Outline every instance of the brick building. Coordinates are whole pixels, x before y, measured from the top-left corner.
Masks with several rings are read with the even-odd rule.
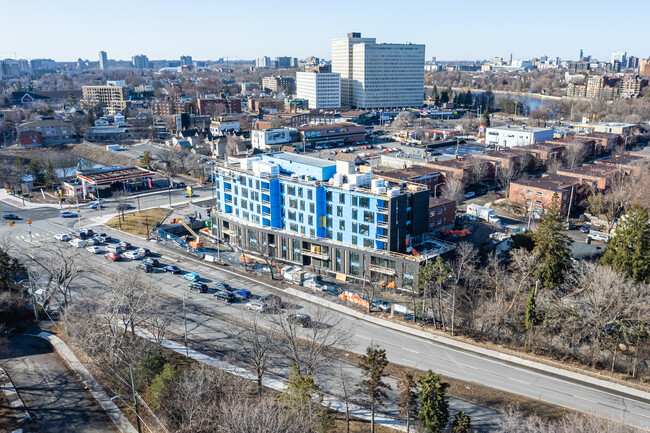
[[[248,103],[248,107],[249,111],[255,114],[262,114],[266,110],[270,110],[266,112],[277,112],[282,110],[284,105],[283,101],[278,99],[268,98],[249,98]]]
[[[429,197],[429,216],[428,220],[430,232],[434,231],[436,232],[450,228],[453,228],[456,209],[456,202],[452,200],[441,198],[437,198]]]
[[[576,189],[579,182],[575,178],[556,174],[549,174],[540,178],[524,179],[511,182],[508,197],[509,201],[538,211],[542,213],[551,206],[553,197],[557,193],[559,202],[563,211],[569,208],[569,201],[575,200]]]
[[[454,160],[427,162],[425,166],[436,170],[442,172],[445,178],[452,178],[460,180],[466,185],[468,185],[473,182],[473,176],[470,162],[468,160],[460,159],[453,159]]]
[[[157,116],[171,116],[176,114],[187,113],[192,114],[196,112],[196,107],[194,102],[186,100],[173,101],[168,98],[160,100],[153,100],[151,103],[153,113]]]
[[[255,125],[255,129],[268,129],[278,127],[287,127],[296,128],[305,125],[309,123],[309,113],[303,112],[301,113],[281,113],[266,115],[264,115],[262,120],[257,121]]]
[[[557,171],[557,175],[574,178],[582,185],[597,189],[603,191],[609,187],[614,179],[620,172],[618,168],[606,165],[585,164],[571,169],[562,169]]]
[[[376,176],[396,183],[403,181],[418,183],[427,186],[432,194],[436,197],[438,192],[437,189],[446,182],[442,172],[432,168],[424,166],[413,166],[408,168],[388,171],[389,172],[375,173]]]
[[[544,165],[551,161],[555,160],[556,158],[560,158],[565,149],[565,147],[556,143],[555,141],[546,141],[527,146],[517,147],[513,147],[512,150],[517,151],[527,152],[532,155],[538,165]]]
[[[197,99],[196,103],[198,115],[206,115],[217,116],[221,114],[237,114],[242,112],[241,98],[228,98],[223,95],[219,98],[205,98]]]
[[[629,154],[623,155],[615,155],[593,161],[597,165],[603,165],[609,167],[616,168],[621,173],[638,175],[642,172],[643,165],[648,161],[642,157]]]

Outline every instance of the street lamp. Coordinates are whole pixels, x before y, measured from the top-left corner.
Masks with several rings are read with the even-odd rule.
[[[186,302],[185,304],[186,294],[188,289],[186,288],[183,292],[183,309],[184,329],[184,338],[186,353],[186,358],[190,357],[189,356],[188,343],[187,334],[187,330],[186,309]]]
[[[453,292],[452,305],[452,309],[451,330],[451,334],[452,338],[454,336],[455,322],[455,309],[456,297],[457,279],[456,279],[454,274],[449,274],[448,278],[453,279],[454,281]]]

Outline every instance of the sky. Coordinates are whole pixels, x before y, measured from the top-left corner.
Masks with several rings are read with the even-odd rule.
[[[2,9],[4,17],[0,26],[0,58],[51,58],[58,61],[72,61],[78,58],[97,60],[99,50],[107,51],[109,59],[128,59],[137,54],[145,54],[151,59],[177,59],[182,55],[191,55],[195,60],[248,59],[264,56],[318,57],[330,60],[331,39],[343,37],[349,32],[361,32],[363,36],[376,38],[378,42],[397,43],[412,42],[426,45],[426,59],[436,56],[438,60],[463,60],[486,59],[494,56],[527,59],[544,55],[576,60],[581,47],[585,54],[601,60],[609,60],[613,51],[624,51],[641,58],[650,56],[642,18],[650,14],[650,0],[625,0],[614,2],[599,0],[567,0],[521,1],[501,0],[463,1],[413,0],[401,2],[382,0],[337,0],[323,1],[295,0],[246,0],[239,2],[216,0],[175,1],[167,0],[112,0],[108,2],[82,1],[4,0]],[[640,17],[624,21],[624,17]]]

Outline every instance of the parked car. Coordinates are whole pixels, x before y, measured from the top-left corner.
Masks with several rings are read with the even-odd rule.
[[[288,322],[301,325],[304,328],[309,327],[311,324],[311,319],[309,315],[303,314],[290,314],[286,317]]]
[[[84,241],[86,246],[93,246],[97,244],[98,243],[95,239],[91,238],[89,238]]]
[[[21,217],[18,216],[14,214],[7,213],[2,216],[2,219],[7,220],[21,220]]]
[[[180,268],[176,267],[178,266],[171,265],[167,265],[169,266],[166,266],[162,269],[166,272],[170,272],[173,274],[177,274],[181,272]]]
[[[86,228],[88,229],[84,229],[80,230],[87,236],[85,237],[90,237],[94,236],[94,231],[92,229]]]
[[[207,284],[196,282],[192,282],[188,285],[188,289],[192,291],[195,291],[199,293],[203,293],[207,292],[208,288]]]
[[[179,188],[185,188],[186,186],[184,182],[174,182],[173,185],[174,187]]]
[[[113,261],[120,261],[121,259],[121,257],[119,253],[113,252],[107,252],[107,253],[103,255],[108,259],[110,259]]]
[[[231,293],[234,295],[243,299],[249,299],[251,295],[251,292],[246,289],[230,289]]]
[[[88,251],[94,254],[98,254],[102,252],[101,248],[100,248],[97,246],[89,246],[85,249]]]
[[[106,248],[107,251],[116,253],[118,254],[123,252],[123,248],[118,244],[109,244]]]
[[[585,225],[580,228],[580,231],[583,233],[588,234],[590,230],[590,227]]]
[[[118,244],[125,250],[127,250],[131,248],[132,246],[129,242],[123,241]]]
[[[498,193],[496,194],[498,199],[503,199],[504,197],[504,195],[500,193]]]
[[[66,234],[56,234],[54,237],[56,240],[63,241],[67,242],[71,240],[70,236],[69,236]]]
[[[273,294],[269,294],[260,298],[260,302],[261,301],[265,303],[272,309],[280,309],[284,307],[284,305],[281,299],[281,297]]]
[[[142,256],[136,252],[132,251],[128,251],[124,253],[123,252],[123,257],[133,260],[138,260],[142,259],[143,256]]]
[[[148,264],[154,267],[158,267],[159,266],[159,262],[157,259],[148,257],[144,259],[143,262],[144,263]]]
[[[146,263],[139,263],[136,267],[136,268],[141,270],[146,273],[151,273],[155,270],[154,269],[150,264]]]
[[[77,248],[82,248],[86,246],[84,241],[80,239],[73,239],[68,242],[74,247]]]
[[[471,198],[475,196],[476,195],[475,193],[470,191],[465,194],[465,198]]]
[[[198,274],[196,273],[188,273],[184,275],[184,278],[190,281],[198,281],[200,278]]]
[[[81,239],[85,239],[86,237],[86,236],[85,232],[79,230],[75,230],[71,235],[72,238]]]
[[[232,291],[232,287],[228,284],[224,282],[219,282],[214,284],[214,289],[218,291],[228,291],[228,292]]]
[[[231,303],[235,301],[235,296],[231,293],[227,291],[217,291],[214,295],[215,298],[223,301],[227,303]]]
[[[266,304],[262,302],[256,301],[252,302],[250,302],[246,304],[246,308],[249,310],[260,312],[266,312],[268,308]]]
[[[141,248],[136,249],[136,252],[143,256],[147,256],[152,252],[148,249],[143,247],[139,247]]]
[[[102,242],[108,242],[112,239],[105,233],[96,233],[93,237],[99,241]]]
[[[77,213],[69,211],[65,211],[60,213],[60,216],[64,218],[75,218],[79,215]]]

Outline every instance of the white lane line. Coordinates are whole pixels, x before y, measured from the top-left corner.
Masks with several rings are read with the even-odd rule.
[[[400,349],[408,351],[413,353],[420,354],[418,351],[414,350],[408,348],[400,347]]]

